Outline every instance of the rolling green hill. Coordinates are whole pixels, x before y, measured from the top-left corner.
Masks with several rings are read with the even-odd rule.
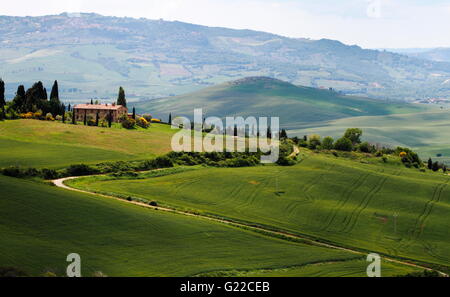
[[[361,256],[346,252],[285,241],[202,219],[155,211],[146,209],[115,200],[68,191],[32,182],[0,176],[0,186],[2,193],[0,200],[0,235],[2,246],[0,256],[0,266],[13,266],[35,276],[51,271],[63,277],[67,266],[66,258],[69,253],[78,253],[81,257],[82,276],[92,276],[97,270],[109,276],[188,276],[216,272],[239,271],[263,275],[275,269],[281,269],[294,275],[309,275],[309,264],[317,263],[329,264],[330,268],[325,270],[336,275],[347,276],[345,267],[352,267],[352,272],[362,276],[366,266],[362,261],[357,261]],[[406,266],[387,264],[383,275],[403,274],[415,270]],[[340,271],[335,270],[340,262],[344,265]],[[302,266],[307,271],[296,271]]]
[[[306,158],[299,164],[292,167],[271,166],[231,169],[205,169],[186,172],[170,176],[138,180],[112,180],[100,177],[69,181],[70,185],[92,191],[113,193],[154,200],[161,204],[251,223],[334,242],[343,245],[399,257],[407,258],[449,267],[450,223],[447,216],[450,205],[450,177],[432,173],[422,173],[417,170],[407,169],[394,158],[385,163],[378,159],[349,160],[328,155],[309,153],[305,150]]]
[[[334,91],[298,86],[275,79],[264,77],[251,77],[222,84],[185,95],[152,100],[139,103],[136,106],[139,112],[148,112],[157,117],[167,118],[169,113],[178,116],[182,115],[192,117],[195,108],[202,108],[207,115],[220,117],[233,116],[280,116],[280,123],[285,127],[292,128],[307,124],[312,125],[319,122],[342,118],[361,116],[386,115],[397,113],[411,113],[426,110],[425,106],[384,101],[340,95]]]
[[[127,160],[151,158],[171,151],[170,142],[174,132],[168,125],[154,124],[147,130],[142,129],[130,131],[122,128],[117,125],[112,128],[91,127],[80,125],[63,124],[59,122],[53,122],[33,120],[16,120],[12,121],[0,121],[0,168],[10,166],[58,168],[80,163],[92,164],[107,161]]]

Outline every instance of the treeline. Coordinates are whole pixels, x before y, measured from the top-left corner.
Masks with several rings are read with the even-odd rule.
[[[348,128],[342,137],[336,140],[329,136],[322,139],[320,135],[315,134],[303,137],[303,138],[294,137],[292,139],[298,146],[311,149],[311,150],[324,151],[360,152],[373,155],[373,156],[382,158],[384,162],[388,162],[385,155],[392,155],[399,156],[404,165],[409,168],[413,167],[423,169],[424,165],[417,153],[408,148],[400,147],[395,148],[381,147],[366,142],[362,142],[361,138],[363,134],[362,130],[358,128]]]
[[[46,89],[41,81],[37,82],[30,88],[26,90],[24,86],[20,85],[17,90],[16,94],[12,101],[6,102],[4,93],[5,89],[3,80],[0,79],[0,97],[1,119],[16,119],[20,118],[20,115],[29,113],[38,114],[42,116],[49,114],[51,114],[53,118],[59,115],[64,115],[66,109],[63,103],[60,102],[59,95],[58,83],[56,80],[53,85],[49,97]]]

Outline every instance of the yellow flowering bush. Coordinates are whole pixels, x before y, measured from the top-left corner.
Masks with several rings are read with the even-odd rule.
[[[150,126],[149,122],[144,118],[142,117],[138,119],[136,124],[140,127],[145,128],[145,129],[149,127]]]

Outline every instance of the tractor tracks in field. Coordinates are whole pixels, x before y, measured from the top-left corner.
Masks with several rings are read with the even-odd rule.
[[[344,251],[355,254],[367,256],[367,252],[345,247],[330,243],[326,243],[320,240],[307,237],[282,231],[278,231],[248,223],[237,222],[230,219],[227,219],[179,210],[173,208],[154,206],[145,203],[134,201],[129,201],[116,196],[97,193],[70,187],[65,184],[65,181],[76,179],[81,177],[68,177],[60,179],[54,180],[51,182],[57,187],[67,190],[110,199],[154,210],[201,219],[207,220],[212,222],[219,223],[234,227],[253,231],[259,234],[271,237],[287,240],[299,242],[310,245]],[[386,256],[383,260],[394,263],[425,270],[431,271],[432,269],[422,265],[409,262],[405,260],[390,258]],[[448,274],[438,271],[442,276],[449,277]]]

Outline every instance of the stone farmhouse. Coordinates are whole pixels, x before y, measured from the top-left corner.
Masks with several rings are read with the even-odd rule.
[[[128,109],[122,105],[102,104],[78,104],[73,107],[74,113],[75,113],[75,117],[77,121],[83,121],[86,113],[87,117],[91,116],[94,120],[99,113],[99,119],[107,119],[107,116],[110,115],[112,116],[112,121],[117,123],[122,115],[128,115]]]

